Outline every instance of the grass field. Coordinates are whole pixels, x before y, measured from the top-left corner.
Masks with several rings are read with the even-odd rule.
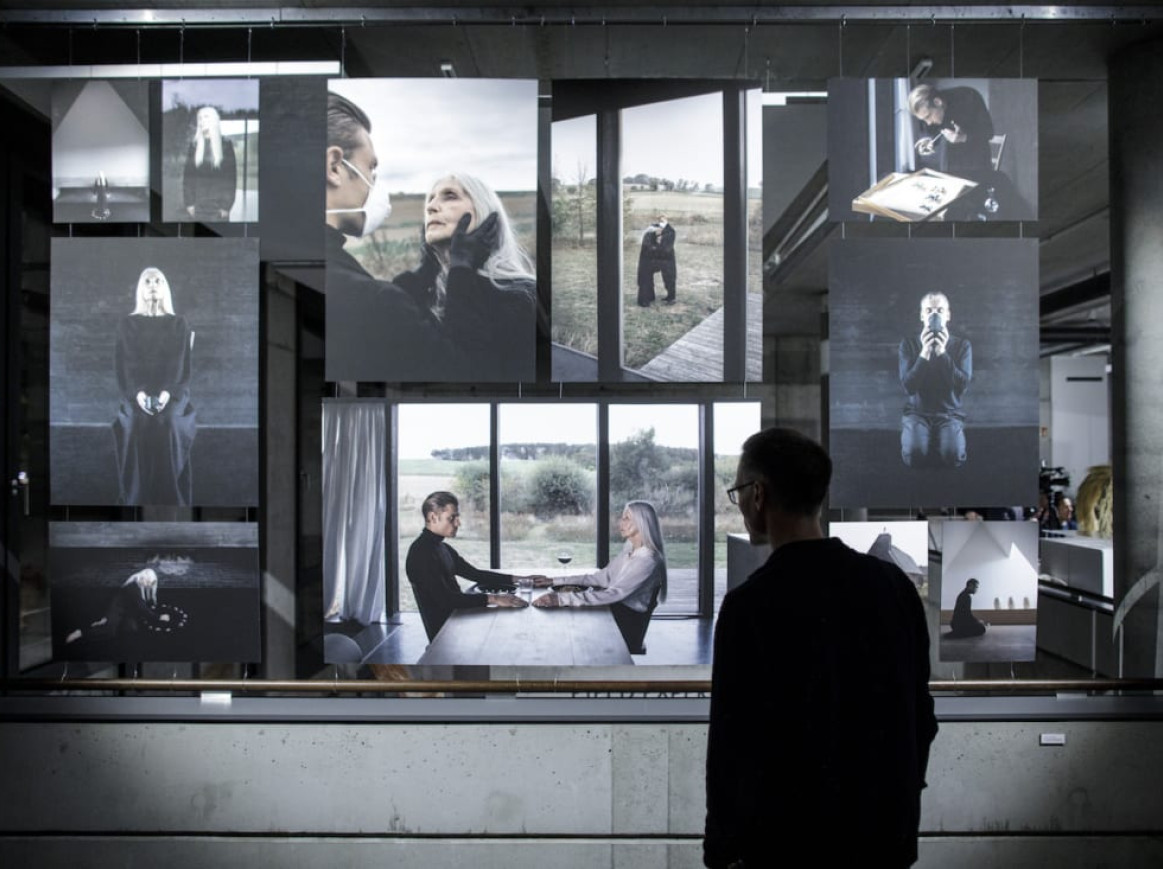
[[[634,369],[639,368],[722,306],[722,199],[721,195],[667,191],[628,191],[628,207],[624,213],[623,264],[624,366]],[[591,233],[586,237],[590,245],[578,247],[572,233],[570,239],[554,238],[552,248],[553,267],[552,340],[589,354],[597,354],[596,303],[597,260]],[[659,213],[665,214],[676,229],[677,303],[640,308],[637,304],[637,264],[642,234]],[[753,197],[748,203],[750,224],[748,275],[749,286],[757,292],[761,286],[760,240],[758,228],[762,200]],[[656,295],[660,300],[665,294],[660,275],[655,275]]]

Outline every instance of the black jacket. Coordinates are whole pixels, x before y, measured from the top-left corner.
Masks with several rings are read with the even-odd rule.
[[[325,224],[326,278],[326,379],[382,382],[471,380],[471,358],[464,342],[457,339],[461,334],[471,336],[483,329],[490,315],[488,300],[466,294],[450,298],[445,323],[439,321],[410,294],[394,283],[375,278],[344,248],[345,234]]]
[[[901,384],[908,396],[904,409],[905,413],[954,417],[963,420],[962,398],[972,379],[973,371],[971,342],[967,339],[950,335],[945,353],[926,360],[921,357],[921,344],[918,338],[903,339],[898,350],[898,372]]]
[[[945,111],[941,124],[920,124],[925,136],[938,136],[943,129],[953,129],[954,123],[967,140],[960,143],[952,143],[942,137],[938,144],[938,165],[933,167],[957,176],[980,182],[993,172],[989,142],[994,133],[992,118],[983,98],[975,88],[964,86],[941,90],[938,95],[945,102]]]
[[[450,269],[447,277],[445,309],[443,322],[455,338],[458,350],[465,363],[455,380],[509,382],[535,380],[536,294],[535,281],[509,280],[496,283],[478,272],[463,267]],[[410,295],[419,307],[427,308],[434,293],[433,282],[418,269],[397,275],[392,281]],[[470,317],[465,315],[467,306],[472,306]]]
[[[462,592],[455,578],[461,576],[488,588],[511,591],[515,588],[511,576],[478,569],[466,561],[438,535],[425,528],[409,548],[406,560],[406,572],[413,589],[428,639],[433,639],[455,609],[483,607],[488,605],[487,594]]]
[[[183,177],[183,198],[186,206],[196,206],[195,217],[222,221],[221,212],[230,212],[236,199],[238,185],[236,161],[233,145],[228,139],[222,139],[222,161],[217,169],[206,159],[200,167],[196,163],[196,146],[193,142],[189,145]]]
[[[724,598],[715,633],[707,775],[707,814],[704,859],[707,866],[720,868],[742,857],[748,866],[776,865],[775,857],[796,842],[809,844],[813,863],[822,866],[907,866],[915,861],[920,803],[930,744],[938,730],[929,689],[929,637],[923,607],[914,586],[898,568],[854,551],[835,539],[792,542],[778,548],[762,568]]]

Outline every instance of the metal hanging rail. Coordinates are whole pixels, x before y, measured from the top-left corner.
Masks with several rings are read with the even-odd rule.
[[[600,681],[548,679],[460,680],[260,680],[134,679],[129,678],[75,679],[11,679],[0,681],[0,694],[59,694],[63,692],[194,694],[221,692],[242,695],[260,694],[337,695],[366,694],[561,694],[658,694],[663,695],[710,694],[710,680],[610,680]],[[1163,679],[1116,679],[1100,678],[1064,680],[940,680],[929,682],[933,694],[1016,694],[1136,692],[1163,692]]]
[[[913,24],[956,22],[1091,22],[1142,24],[1160,17],[1160,7],[1153,5],[982,5],[960,4],[928,5],[857,5],[769,6],[765,5],[603,6],[524,5],[520,6],[431,6],[371,7],[326,5],[240,8],[191,8],[181,3],[171,7],[74,9],[17,8],[0,10],[0,22],[11,24],[171,27],[275,26],[314,25],[347,26],[371,24],[556,25],[659,24],[678,25],[862,22]]]

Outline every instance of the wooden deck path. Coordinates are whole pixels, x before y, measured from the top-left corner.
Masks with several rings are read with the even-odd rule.
[[[642,367],[640,372],[657,380],[683,382],[721,382],[723,378],[723,309],[720,308]],[[758,382],[762,379],[762,294],[747,293],[747,359],[746,380]]]

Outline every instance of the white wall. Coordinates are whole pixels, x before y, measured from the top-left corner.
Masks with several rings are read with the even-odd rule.
[[[1009,599],[1013,599],[1015,609],[1023,609],[1028,599],[1030,609],[1037,606],[1038,527],[1035,522],[1004,522],[950,521],[942,524],[941,610],[951,610],[969,578],[979,579],[979,589],[973,599],[973,610],[978,611],[995,609],[994,599],[1000,599],[1000,609],[1009,609]]]
[[[1065,467],[1071,478],[1071,491],[1076,491],[1090,466],[1110,463],[1109,387],[1105,356],[1056,356],[1051,358],[1050,395],[1050,465]]]
[[[107,81],[92,81],[87,84],[53,134],[53,186],[90,186],[100,172],[104,172],[109,184],[116,186],[148,187],[149,159],[149,145],[148,134],[137,118]]]

